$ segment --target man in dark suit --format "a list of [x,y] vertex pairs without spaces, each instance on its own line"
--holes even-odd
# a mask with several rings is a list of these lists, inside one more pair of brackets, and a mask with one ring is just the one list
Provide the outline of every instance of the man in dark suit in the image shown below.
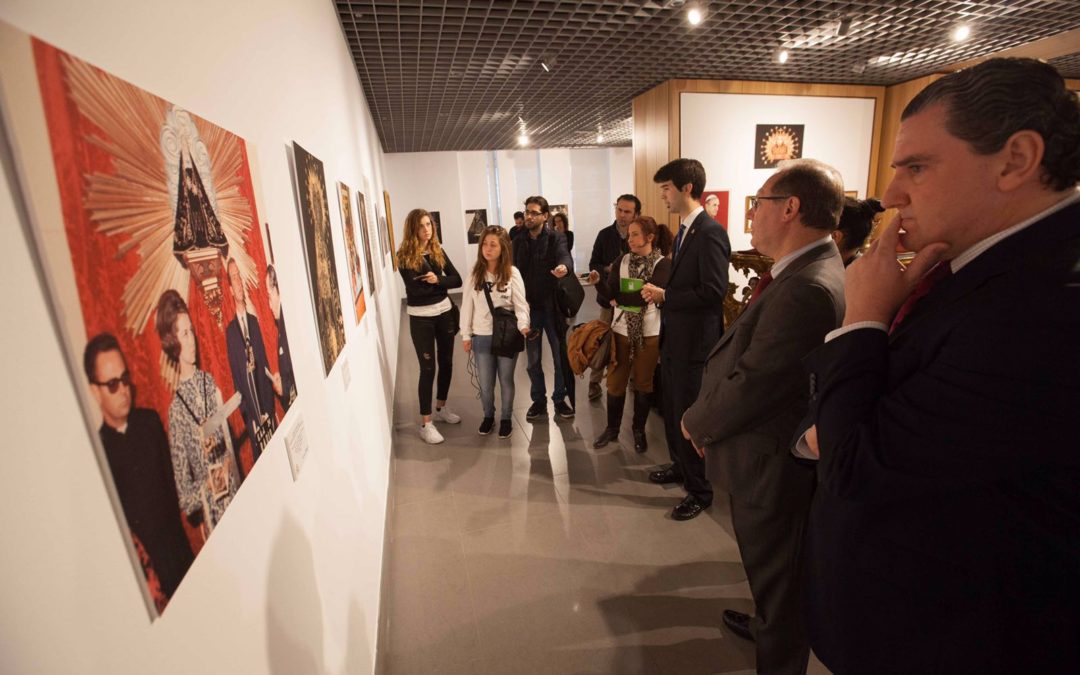
[[697,398],[705,360],[710,350],[723,333],[722,306],[727,284],[730,244],[725,230],[705,213],[700,201],[706,182],[705,170],[698,160],[679,158],[661,167],[654,176],[654,182],[660,185],[661,195],[670,212],[679,214],[681,222],[675,239],[671,277],[665,290],[647,283],[642,292],[644,299],[661,307],[660,356],[663,408],[671,465],[650,474],[649,479],[657,484],[682,482],[688,495],[671,511],[674,520],[689,520],[711,505],[714,493],[705,476],[704,463],[681,433],[680,423],[683,413]]
[[[246,293],[237,262],[230,258],[227,264],[229,283],[235,306],[235,315],[226,328],[226,345],[231,372],[235,389],[242,395],[240,407],[248,432],[252,450],[253,463],[257,460],[276,426],[276,418],[274,404],[274,390],[262,335],[256,316],[247,311]],[[240,444],[235,444],[237,466],[243,471],[240,459]]]
[[90,393],[102,412],[102,424],[99,433],[119,500],[133,539],[142,545],[160,584],[160,609],[171,598],[195,558],[183,528],[167,436],[157,412],[151,409],[134,407],[135,390],[118,340],[111,333],[101,333],[91,339],[84,350],[84,368],[90,387]]
[[[1080,673],[1080,251],[1080,105],[1053,67],[1030,59],[992,59],[937,80],[916,96],[904,111],[893,154],[896,175],[881,200],[899,215],[847,273],[845,324],[809,357],[813,426],[796,448],[820,453],[819,484],[808,529],[806,622],[814,651],[834,673]],[[918,254],[905,271],[895,262],[896,243]]]
[[837,225],[843,204],[843,185],[838,172],[819,162],[809,159],[786,162],[759,190],[747,215],[753,222],[752,246],[775,261],[772,270],[761,278],[747,307],[708,354],[699,397],[682,418],[683,432],[705,459],[708,480],[729,494],[733,526],[756,608],[755,617],[725,609],[722,619],[737,635],[757,641],[757,673],[799,675],[806,672],[810,648],[801,617],[799,585],[799,557],[815,483],[813,467],[797,463],[787,452],[792,434],[807,411],[808,398],[802,361],[843,318],[843,260],[830,235]]

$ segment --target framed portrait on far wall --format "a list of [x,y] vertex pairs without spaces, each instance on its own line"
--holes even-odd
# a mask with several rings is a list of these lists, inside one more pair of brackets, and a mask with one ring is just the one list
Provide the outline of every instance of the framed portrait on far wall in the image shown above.
[[768,169],[775,168],[780,161],[801,158],[804,144],[804,125],[798,124],[756,124],[754,169]]
[[393,225],[390,198],[388,191],[384,190],[383,194],[386,213],[386,218],[385,222],[386,230],[386,234],[390,251],[391,260],[394,271],[397,271],[398,267],[396,256],[396,249],[394,237],[394,229]]
[[436,239],[441,244],[444,242],[441,225],[441,216],[439,211],[430,211],[429,213],[434,226]]
[[486,209],[465,210],[465,221],[467,224],[467,231],[468,243],[473,244],[478,243],[482,232],[487,226],[487,216]]
[[[744,233],[752,233],[752,221],[750,217],[746,215],[744,223]],[[751,207],[751,202],[754,196],[747,196],[745,199],[745,204],[744,213],[749,214]]]
[[726,230],[728,229],[729,195],[729,191],[705,191],[702,196],[701,202],[709,216],[715,220]]

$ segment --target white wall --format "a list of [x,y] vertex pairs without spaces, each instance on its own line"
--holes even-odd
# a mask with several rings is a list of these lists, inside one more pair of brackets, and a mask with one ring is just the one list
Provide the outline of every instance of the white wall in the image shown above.
[[[7,539],[0,551],[0,673],[371,673],[375,657],[390,446],[389,401],[397,349],[400,299],[388,264],[361,326],[347,328],[347,347],[328,378],[323,376],[285,148],[294,139],[324,162],[329,193],[338,179],[359,190],[366,175],[373,183],[369,199],[381,199],[384,180],[377,137],[331,3],[321,0],[148,1],[102,0],[92,3],[4,0],[0,18],[68,52],[236,133],[247,141],[260,219],[270,223],[299,390],[298,401],[247,480],[160,619],[151,623],[109,501],[34,262],[7,169],[0,187],[0,245],[6,256],[0,271],[0,332],[6,355],[2,404],[6,464],[0,475],[0,525]],[[283,437],[302,416],[311,448],[299,481],[292,482]],[[336,216],[332,216],[343,308],[349,308],[345,255]],[[346,391],[341,372],[350,368],[352,385]],[[21,95],[38,96],[29,86]]]
[[403,204],[402,217],[411,207],[440,211],[443,225],[444,247],[460,271],[468,269],[476,259],[476,245],[466,245],[464,210],[488,206],[490,223],[513,226],[513,212],[524,210],[524,200],[530,195],[541,194],[552,204],[568,204],[571,228],[575,233],[575,263],[578,271],[586,269],[597,231],[613,222],[615,197],[633,191],[633,165],[632,148],[614,148],[503,150],[488,152],[466,152],[392,153],[385,155],[387,181],[393,196],[395,213]]
[[846,190],[857,190],[860,197],[865,197],[868,182],[875,99],[731,94],[682,93],[681,98],[681,147],[683,156],[698,159],[704,166],[707,177],[706,190],[729,190],[728,232],[733,250],[750,249],[750,235],[744,231],[746,197],[753,195],[775,170],[771,169],[754,169],[755,129],[757,124],[803,124],[805,137],[802,156],[821,160],[838,169],[843,177]]

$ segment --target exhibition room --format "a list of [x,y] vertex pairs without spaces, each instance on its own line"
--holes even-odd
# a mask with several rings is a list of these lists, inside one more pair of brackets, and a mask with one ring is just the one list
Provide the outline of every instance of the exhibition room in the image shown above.
[[1080,385],[1080,2],[1069,0],[716,1],[234,0],[230,2],[0,0],[0,197],[7,434],[0,563],[0,673],[247,673],[295,674],[1080,673]]

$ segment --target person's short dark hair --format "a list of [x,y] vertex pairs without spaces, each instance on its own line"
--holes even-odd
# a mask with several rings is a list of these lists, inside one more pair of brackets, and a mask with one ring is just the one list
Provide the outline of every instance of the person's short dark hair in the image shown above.
[[268,286],[273,288],[276,291],[280,291],[278,283],[277,272],[272,264],[267,266],[267,276]]
[[518,211],[513,214],[513,218],[516,220],[520,219],[524,219],[524,212],[520,211]]
[[112,334],[106,332],[95,335],[87,344],[84,350],[84,357],[83,359],[84,371],[89,382],[93,383],[97,383],[96,365],[97,356],[105,352],[114,351],[120,352],[122,357],[123,354],[117,338]]
[[843,184],[839,174],[835,169],[817,160],[805,158],[781,161],[772,190],[778,195],[787,195],[799,198],[799,212],[803,223],[808,227],[829,231],[836,230],[843,206]]
[[837,229],[843,234],[843,251],[853,251],[859,249],[864,245],[872,230],[877,214],[884,210],[879,200],[872,198],[860,200],[847,196],[844,200],[844,205]]
[[670,180],[676,188],[681,191],[684,186],[688,184],[692,185],[690,196],[695,200],[700,200],[705,188],[706,176],[704,168],[700,161],[693,159],[679,158],[669,162],[660,168],[654,175],[654,182],[659,184]]
[[554,226],[555,219],[561,219],[565,230],[570,232],[569,220],[567,214],[559,212],[552,214],[552,225]]
[[178,315],[183,314],[190,314],[186,303],[177,291],[173,289],[168,289],[161,296],[158,303],[155,320],[155,326],[161,342],[163,352],[173,364],[178,363],[181,349],[179,341],[176,335],[175,326]]
[[1042,164],[1042,183],[1056,191],[1068,189],[1080,182],[1080,104],[1077,93],[1068,90],[1061,75],[1049,64],[1027,58],[994,58],[943,77],[924,88],[907,106],[902,114],[902,121],[936,103],[945,105],[946,129],[951,135],[969,144],[976,154],[987,155],[999,151],[1013,134],[1023,130],[1033,130],[1043,138],[1045,149]]
[[528,197],[525,201],[525,206],[534,205],[540,207],[542,213],[550,213],[548,201],[544,197],[536,195]]
[[635,207],[635,215],[639,215],[641,211],[641,203],[639,198],[632,194],[624,194],[617,197],[616,204],[621,201],[628,201],[634,203]]

